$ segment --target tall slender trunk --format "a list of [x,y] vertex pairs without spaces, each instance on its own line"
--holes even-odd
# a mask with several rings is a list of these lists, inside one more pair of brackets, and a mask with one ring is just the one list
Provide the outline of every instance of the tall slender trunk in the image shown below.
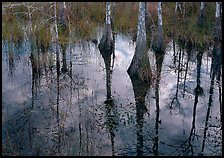
[[113,52],[114,46],[114,42],[115,44],[113,37],[111,25],[111,20],[110,15],[111,17],[110,6],[110,2],[106,2],[106,23],[104,28],[104,32],[99,44],[98,47],[103,58],[106,59],[110,58],[112,53],[113,53],[113,57],[114,55],[114,50]]
[[81,121],[82,113],[80,103],[80,99],[79,88],[78,91],[78,101],[79,105],[78,103],[79,109],[79,156],[82,156],[82,125]]
[[189,63],[191,51],[192,49],[192,43],[188,42],[187,47],[187,60],[185,72],[184,78],[184,82],[183,95],[183,99],[185,95],[185,91],[186,85],[185,87],[187,75]]
[[60,90],[59,85],[60,69],[59,53],[58,40],[58,34],[57,19],[57,5],[55,1],[54,4],[54,8],[55,24],[55,28],[56,36],[55,34],[56,40],[55,38],[56,42],[56,61],[57,77],[57,98],[56,100],[57,104],[56,102],[57,106],[57,115],[58,131],[58,135],[59,133],[58,140],[58,151],[56,152],[60,153],[61,140],[60,125],[59,107],[59,102]]
[[215,73],[213,72],[212,74],[210,86],[209,93],[209,99],[207,112],[206,117],[204,131],[202,146],[201,152],[203,156],[204,151],[205,143],[205,142],[207,135],[206,136],[208,128],[208,123],[211,109],[212,103],[212,98],[213,94],[214,86]]
[[193,147],[191,143],[191,142],[194,137],[195,132],[196,128],[195,124],[196,116],[196,109],[198,102],[198,98],[200,94],[201,96],[201,90],[202,88],[200,86],[200,76],[201,64],[203,52],[199,52],[197,55],[197,84],[195,90],[195,98],[193,110],[193,114],[192,125],[190,133],[189,139],[188,141],[191,148],[192,155],[191,156],[195,155],[194,154]]
[[156,54],[156,63],[157,71],[156,75],[157,74],[156,78],[155,91],[156,107],[156,114],[155,129],[156,133],[155,135],[153,149],[155,157],[156,156],[158,156],[159,152],[158,153],[159,145],[159,125],[161,122],[159,118],[160,111],[159,100],[159,87],[161,76],[162,65],[165,53],[161,53],[163,54]]
[[66,45],[61,44],[63,45],[61,45],[62,53],[62,72],[64,73],[68,71],[67,67],[66,56]]
[[163,49],[163,36],[162,21],[162,7],[161,6],[162,2],[158,2],[158,49],[162,51]]
[[56,61],[57,73],[58,77],[60,73],[60,68],[59,53],[59,49],[58,34],[57,19],[57,6],[55,1],[54,4],[54,14],[55,18],[54,16],[55,22],[55,31],[56,35],[55,33],[55,39],[56,53]]
[[177,99],[178,95],[179,87],[180,73],[181,69],[180,71],[181,67],[181,56],[182,50],[181,45],[179,49],[181,50],[179,50],[179,54],[178,67],[177,81],[176,93],[175,97],[176,96]]
[[213,55],[212,59],[216,63],[212,64],[212,70],[211,72],[215,71],[215,75],[218,83],[219,90],[219,94],[220,110],[220,116],[222,119],[222,105],[221,88],[221,82],[220,77],[221,79],[221,74],[222,56],[222,22],[221,24],[222,18],[222,2],[216,2],[216,9],[215,18],[216,16],[215,23],[215,28],[214,41],[216,48],[214,52],[213,50]]

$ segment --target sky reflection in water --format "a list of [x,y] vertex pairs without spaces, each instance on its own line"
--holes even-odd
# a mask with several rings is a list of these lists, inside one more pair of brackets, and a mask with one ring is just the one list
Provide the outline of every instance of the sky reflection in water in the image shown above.
[[[99,50],[96,45],[91,42],[85,42],[78,44],[68,46],[66,50],[66,61],[67,67],[71,70],[70,61],[72,64],[72,75],[70,76],[66,73],[61,73],[59,81],[60,85],[59,106],[56,102],[57,92],[56,72],[54,68],[52,72],[43,63],[41,68],[42,74],[40,78],[36,80],[37,86],[32,85],[32,73],[30,58],[29,44],[25,42],[19,49],[14,48],[12,51],[14,54],[14,67],[11,74],[8,61],[9,55],[9,51],[7,43],[2,45],[2,111],[3,118],[2,123],[2,143],[6,150],[10,150],[8,141],[15,145],[12,152],[26,155],[111,155],[111,141],[107,123],[107,110],[105,106],[106,96],[105,66]],[[174,106],[172,111],[167,108],[175,95],[177,82],[177,72],[174,71],[172,41],[167,49],[163,62],[161,77],[159,94],[160,98],[160,116],[161,124],[159,124],[159,155],[190,155],[189,149],[185,148],[187,143],[183,144],[189,136],[191,128],[194,100],[194,89],[196,86],[197,66],[197,62],[194,55],[189,63],[189,68],[186,83],[186,91],[183,99],[183,80],[179,80],[179,87],[178,98],[180,106]],[[116,116],[119,121],[115,131],[114,144],[115,155],[136,155],[137,138],[136,133],[136,111],[134,93],[131,81],[126,71],[134,54],[135,49],[135,45],[128,36],[117,35],[115,46],[115,64],[112,75],[112,96],[115,106]],[[203,56],[201,70],[201,86],[204,90],[204,95],[200,96],[197,106],[196,119],[196,136],[193,142],[194,155],[199,154],[203,137],[204,125],[207,109],[209,95],[210,77],[209,78],[210,71],[211,59],[207,57],[207,51]],[[146,97],[146,104],[148,112],[144,114],[143,137],[143,155],[153,155],[152,149],[155,135],[155,121],[156,111],[155,102],[155,86],[153,83]],[[221,138],[214,138],[214,136],[221,136],[219,110],[219,93],[217,83],[215,85],[210,123],[218,128],[208,128],[211,135],[207,140],[221,142]],[[222,144],[214,148],[207,141],[205,155],[221,155]],[[50,55],[54,50],[50,50],[44,54],[40,53],[40,61],[48,65],[50,60]],[[156,72],[155,59],[153,52],[149,51],[150,61],[154,72]],[[177,52],[180,46],[176,46]],[[198,53],[194,49],[192,53]],[[53,60],[55,60],[54,54],[52,54]],[[185,54],[183,61],[187,59]],[[59,120],[56,118],[59,113]],[[32,86],[34,90],[32,94]],[[214,153],[209,150],[212,149]]]

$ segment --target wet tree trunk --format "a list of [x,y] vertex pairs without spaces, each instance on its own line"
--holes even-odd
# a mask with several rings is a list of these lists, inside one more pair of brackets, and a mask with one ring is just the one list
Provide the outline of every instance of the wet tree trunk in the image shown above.
[[138,25],[137,40],[136,44],[135,53],[130,65],[127,71],[130,77],[130,78],[134,78],[139,79],[147,83],[151,82],[150,81],[151,75],[151,70],[147,52],[146,47],[146,37],[145,18],[145,2],[139,2],[139,8]]
[[200,27],[204,27],[205,21],[205,2],[201,2],[200,10],[200,14],[198,20],[198,26]]

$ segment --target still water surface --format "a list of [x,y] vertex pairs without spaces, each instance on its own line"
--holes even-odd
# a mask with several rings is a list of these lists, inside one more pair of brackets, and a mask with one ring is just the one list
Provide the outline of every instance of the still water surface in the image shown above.
[[[35,59],[38,70],[33,69],[30,56],[31,52],[29,41],[23,41],[19,46],[5,41],[2,42],[2,136],[3,154],[9,155],[110,155],[200,155],[204,141],[204,155],[222,155],[222,135],[220,112],[221,83],[215,81],[213,94],[209,93],[211,85],[210,70],[212,61],[210,55],[212,48],[206,50],[200,59],[199,52],[194,49],[184,48],[170,41],[162,61],[161,77],[159,85],[159,96],[155,95],[156,87],[155,78],[145,97],[146,113],[137,105],[131,80],[126,72],[132,60],[136,46],[129,36],[118,34],[115,40],[115,58],[111,82],[111,90],[112,100],[108,101],[106,97],[107,92],[106,85],[106,73],[104,61],[96,44],[90,41],[68,45],[64,48],[60,47],[60,75],[57,79],[54,44],[45,52],[35,50]],[[153,51],[148,52],[153,74],[156,74],[156,58]],[[199,83],[203,91],[200,95],[195,95],[195,89]],[[156,111],[156,98],[159,98],[159,117]],[[209,95],[212,95],[211,109],[208,114]],[[101,33],[96,39],[100,40]],[[206,121],[208,126],[205,131]],[[206,132],[206,139],[203,137]]]

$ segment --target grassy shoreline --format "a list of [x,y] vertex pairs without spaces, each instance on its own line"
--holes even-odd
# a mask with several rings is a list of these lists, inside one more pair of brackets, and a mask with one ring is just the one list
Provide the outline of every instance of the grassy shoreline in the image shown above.
[[[200,2],[191,2],[185,3],[185,16],[179,13],[174,18],[175,2],[167,2],[162,5],[163,23],[163,31],[165,42],[171,38],[186,40],[200,46],[204,46],[211,43],[213,40],[213,35],[212,35],[215,22],[215,2],[207,2],[205,9],[205,26],[202,28],[197,26],[197,21],[200,11]],[[66,2],[70,23],[70,36],[75,43],[80,39],[86,40],[94,37],[96,27],[100,26],[104,26],[105,12],[105,2]],[[27,7],[21,4],[22,5],[16,5],[12,7],[6,7],[2,16],[2,40],[11,40],[15,42],[21,41],[24,37],[23,26],[28,24]],[[137,30],[138,2],[115,2],[114,25],[114,31],[118,33],[128,34],[135,37]],[[53,22],[52,15],[53,17],[53,7],[49,8],[52,4],[44,2],[39,2],[32,5],[39,9],[32,12],[32,21],[34,33],[38,41],[42,41],[47,46],[52,36],[49,32],[50,30],[50,26]],[[156,34],[157,31],[157,2],[148,2],[149,20],[150,26],[155,25],[154,30]],[[61,36],[61,42],[66,41],[67,36]],[[5,2],[2,4],[10,6],[13,3]],[[152,34],[148,34],[147,36],[152,36]]]

